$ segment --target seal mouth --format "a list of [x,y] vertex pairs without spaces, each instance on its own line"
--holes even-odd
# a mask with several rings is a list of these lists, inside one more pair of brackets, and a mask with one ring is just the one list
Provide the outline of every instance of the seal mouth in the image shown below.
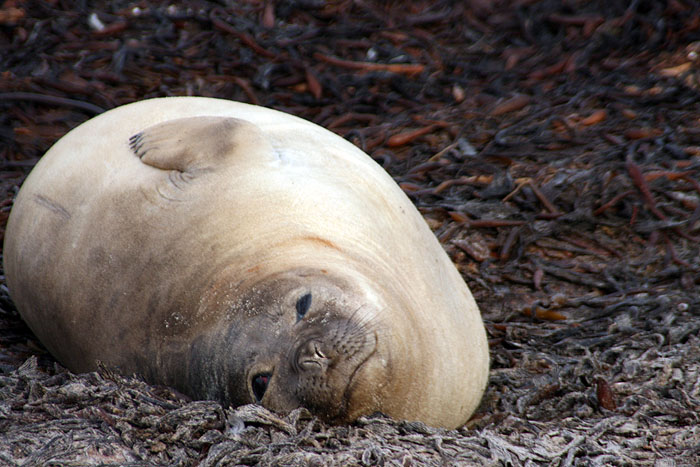
[[350,401],[356,385],[356,379],[365,365],[371,358],[377,354],[378,341],[378,337],[376,332],[372,332],[370,335],[373,340],[372,347],[365,357],[357,364],[349,378],[348,383],[344,392],[343,396],[346,401]]
[[[370,336],[374,340],[367,352],[357,364],[350,375],[343,391],[342,396],[335,406],[335,413],[329,411],[324,414],[320,414],[327,422],[334,423],[344,423],[352,420],[358,416],[371,411],[367,409],[369,406],[361,402],[361,407],[356,407],[357,399],[362,399],[368,396],[373,398],[373,394],[367,393],[368,383],[362,377],[367,364],[378,352],[378,338],[374,331]],[[357,393],[361,397],[354,397]],[[370,381],[369,386],[373,385]]]

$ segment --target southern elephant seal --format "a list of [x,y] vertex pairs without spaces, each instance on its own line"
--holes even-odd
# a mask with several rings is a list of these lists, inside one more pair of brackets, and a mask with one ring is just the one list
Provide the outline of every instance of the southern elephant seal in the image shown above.
[[479,403],[488,377],[488,348],[483,322],[469,289],[414,206],[383,169],[350,142],[308,121],[266,108],[212,98],[178,97],[147,100],[113,109],[77,127],[57,142],[38,163],[20,190],[7,225],[4,262],[9,290],[24,320],[59,361],[75,372],[95,370],[98,360],[125,373],[136,373],[153,383],[170,385],[195,398],[215,399],[233,405],[256,402],[282,413],[302,405],[331,422],[346,422],[378,410],[392,417],[452,428],[464,423]]

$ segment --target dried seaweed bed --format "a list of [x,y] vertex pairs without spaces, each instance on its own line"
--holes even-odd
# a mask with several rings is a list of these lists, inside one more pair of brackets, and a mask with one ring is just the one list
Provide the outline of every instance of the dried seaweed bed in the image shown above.
[[185,2],[176,7],[141,2],[94,2],[93,10],[81,10],[82,1],[9,2],[0,7],[0,204],[3,224],[18,184],[43,152],[66,131],[103,109],[150,96],[198,94],[235,99],[283,109],[324,125],[358,144],[384,165],[417,204],[464,275],[481,306],[492,343],[492,378],[481,408],[467,426],[453,432],[372,416],[349,426],[326,426],[302,409],[282,418],[254,405],[230,410],[212,402],[190,402],[168,390],[103,371],[85,375],[70,375],[46,354],[17,316],[4,288],[0,292],[0,464],[15,465],[383,465],[700,465],[700,183],[700,6],[693,0],[621,2],[532,0],[451,2],[297,1],[275,7],[272,2]]

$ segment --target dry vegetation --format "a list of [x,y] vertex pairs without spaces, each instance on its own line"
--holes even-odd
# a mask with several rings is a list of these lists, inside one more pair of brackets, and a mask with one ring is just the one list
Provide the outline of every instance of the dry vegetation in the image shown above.
[[418,206],[468,282],[483,311],[493,350],[491,380],[481,408],[467,426],[451,432],[374,416],[348,426],[327,426],[301,409],[283,418],[253,405],[230,410],[212,402],[189,402],[169,390],[104,372],[73,376],[51,360],[18,317],[4,287],[0,292],[0,465],[447,465],[700,465],[700,5],[695,0],[645,1],[522,0],[409,2],[299,0],[288,2],[190,0],[174,6],[150,1],[85,2],[6,0],[0,10],[0,220],[4,225],[18,185],[45,150],[69,129],[105,109],[143,98],[167,95],[205,95],[251,102],[284,110],[323,125],[359,145],[386,168]]

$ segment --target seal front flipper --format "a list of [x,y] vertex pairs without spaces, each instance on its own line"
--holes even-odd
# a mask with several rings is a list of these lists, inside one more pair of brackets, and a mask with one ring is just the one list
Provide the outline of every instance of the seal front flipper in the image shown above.
[[267,159],[271,160],[275,158],[275,152],[258,126],[244,120],[227,117],[199,116],[169,120],[147,128],[131,137],[129,143],[132,152],[146,164],[164,170],[172,170],[189,175],[193,175],[239,164],[251,164],[263,162]]

